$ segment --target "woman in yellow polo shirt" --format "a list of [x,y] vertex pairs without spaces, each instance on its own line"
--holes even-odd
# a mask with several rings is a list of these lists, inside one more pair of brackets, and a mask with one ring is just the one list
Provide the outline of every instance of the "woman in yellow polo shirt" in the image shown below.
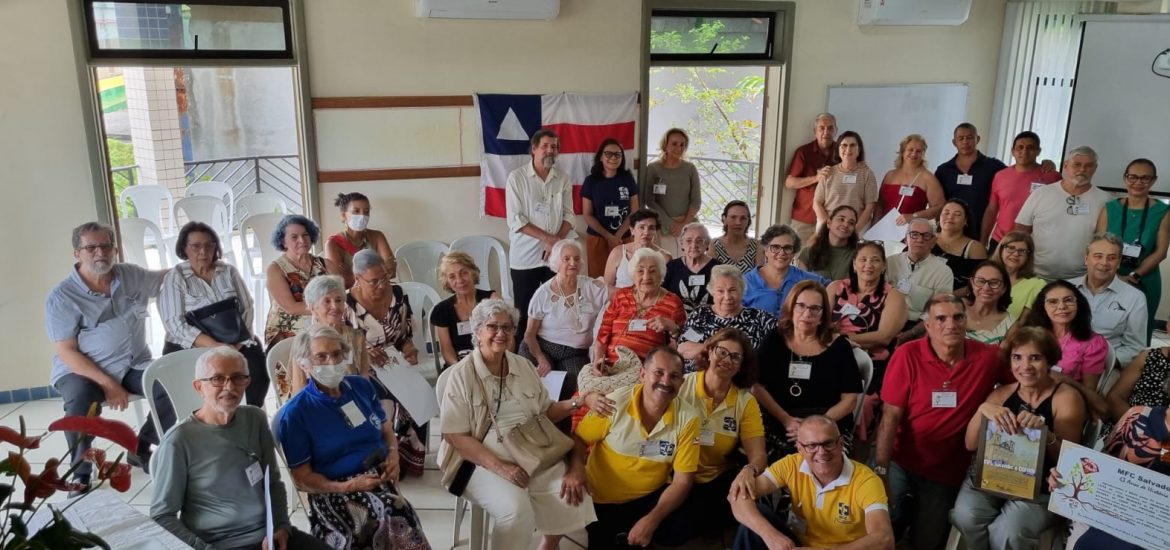
[[695,478],[695,483],[684,505],[695,522],[703,530],[720,530],[735,523],[726,497],[742,465],[742,456],[737,450],[742,448],[749,464],[742,467],[759,474],[767,467],[763,424],[759,404],[749,390],[756,379],[757,365],[751,341],[745,333],[735,328],[726,328],[717,332],[706,341],[702,350],[695,358],[696,372],[688,374],[679,393],[679,399],[698,414],[701,420],[699,465]]

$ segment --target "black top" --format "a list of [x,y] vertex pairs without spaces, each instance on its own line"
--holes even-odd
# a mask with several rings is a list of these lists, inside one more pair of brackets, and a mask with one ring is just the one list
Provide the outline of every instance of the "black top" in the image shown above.
[[952,270],[953,278],[953,290],[957,291],[969,285],[969,280],[973,275],[976,267],[986,259],[974,259],[965,257],[974,241],[968,241],[963,250],[962,255],[957,255],[951,254],[942,249],[938,244],[934,245],[931,251],[932,255],[938,256],[944,259],[948,267]]
[[[837,337],[822,354],[811,356],[802,356],[792,353],[780,331],[772,331],[759,348],[759,383],[765,388],[780,407],[790,414],[802,417],[812,414],[822,414],[838,403],[843,393],[863,393],[862,377],[849,341],[843,337]],[[812,365],[809,379],[794,379],[789,377],[789,365],[792,360],[808,362]],[[851,414],[838,423],[852,426],[853,420]],[[798,392],[799,396],[791,395]]]
[[1053,389],[1051,394],[1046,398],[1034,409],[1018,395],[1019,385],[1017,382],[1015,391],[1006,399],[1002,406],[1017,414],[1022,411],[1027,411],[1031,413],[1042,417],[1046,426],[1050,432],[1054,430],[1054,423],[1055,417],[1052,411],[1052,401],[1061,384],[1059,381]]
[[[968,221],[977,232],[990,199],[992,182],[995,174],[1005,168],[1005,164],[995,158],[986,156],[982,152],[977,152],[977,157],[968,174],[972,176],[972,185],[958,185],[958,176],[963,173],[958,169],[956,162],[957,155],[936,169],[935,175],[943,188],[946,199],[957,198],[963,200],[969,206],[973,219]],[[969,235],[977,239],[979,235]]]
[[[613,178],[590,175],[584,179],[580,193],[582,197],[590,199],[593,209],[592,215],[611,233],[616,231],[631,213],[631,198],[638,196],[638,185],[629,171],[621,171]],[[606,207],[616,207],[616,215],[606,215]],[[597,236],[601,235],[591,227],[587,227],[587,234]],[[623,238],[628,237],[631,233],[627,231]]]
[[676,258],[667,263],[666,273],[662,286],[667,290],[679,296],[683,301],[685,310],[688,315],[698,308],[704,306],[711,305],[711,298],[706,287],[710,283],[712,268],[722,263],[717,260],[712,259],[697,272],[692,272],[685,264],[683,258]]
[[[446,328],[450,331],[451,341],[460,360],[473,350],[470,332],[462,335],[458,334],[458,323],[468,319],[458,319],[455,307],[456,296],[452,295],[436,304],[432,311],[431,321],[434,326]],[[475,299],[477,303],[490,298],[493,291],[476,289]]]

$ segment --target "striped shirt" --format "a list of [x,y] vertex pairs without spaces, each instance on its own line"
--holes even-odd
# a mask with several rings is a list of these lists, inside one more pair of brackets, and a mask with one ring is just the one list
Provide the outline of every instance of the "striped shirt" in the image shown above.
[[222,261],[216,261],[211,284],[196,275],[188,262],[182,262],[167,273],[163,280],[158,306],[166,334],[166,340],[186,348],[191,348],[201,331],[187,322],[184,317],[186,313],[232,297],[238,298],[243,320],[247,326],[251,326],[253,310],[253,300],[248,292],[246,283],[236,268]]

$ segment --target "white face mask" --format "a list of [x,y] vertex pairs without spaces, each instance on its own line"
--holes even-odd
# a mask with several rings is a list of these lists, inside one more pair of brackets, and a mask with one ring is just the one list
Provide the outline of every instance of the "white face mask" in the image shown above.
[[334,365],[314,365],[312,368],[312,377],[319,385],[332,389],[337,388],[347,373],[348,369],[348,363],[344,362]]
[[354,231],[363,231],[367,228],[369,220],[369,216],[356,214],[350,214],[347,219],[347,226]]

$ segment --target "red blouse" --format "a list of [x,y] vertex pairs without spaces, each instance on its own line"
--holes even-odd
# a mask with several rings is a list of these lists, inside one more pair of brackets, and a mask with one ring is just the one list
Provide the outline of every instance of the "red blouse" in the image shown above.
[[648,327],[644,330],[630,330],[630,320],[640,319],[648,321],[659,316],[669,318],[681,327],[685,320],[684,304],[677,295],[664,291],[658,301],[641,315],[637,315],[637,303],[632,286],[617,291],[604,313],[596,340],[606,346],[607,361],[611,363],[617,360],[616,346],[627,346],[643,360],[650,350],[669,343],[670,338],[668,333],[652,331]]

